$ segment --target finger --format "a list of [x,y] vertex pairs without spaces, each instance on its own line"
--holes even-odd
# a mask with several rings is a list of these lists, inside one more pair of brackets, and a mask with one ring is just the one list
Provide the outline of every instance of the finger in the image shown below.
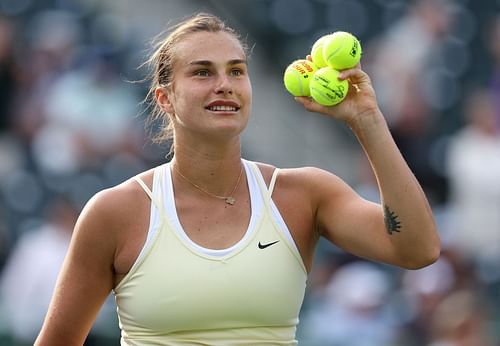
[[357,84],[364,82],[369,80],[368,79],[367,75],[365,72],[358,68],[352,68],[350,69],[344,70],[339,74],[339,78],[340,80],[344,80],[349,79],[352,83]]
[[294,97],[294,100],[298,102],[299,103],[300,103],[305,107],[309,102],[310,101],[308,97],[298,96],[299,97]]
[[319,112],[324,111],[324,106],[321,105],[314,101],[312,98],[308,97],[294,97],[295,100],[303,105],[305,109],[311,112]]
[[307,55],[306,58],[308,61],[313,62],[312,60],[312,56],[311,55]]

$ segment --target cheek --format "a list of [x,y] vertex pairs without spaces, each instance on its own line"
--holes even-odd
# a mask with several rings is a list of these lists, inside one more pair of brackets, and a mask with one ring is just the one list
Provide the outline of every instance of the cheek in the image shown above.
[[245,97],[248,101],[251,101],[252,99],[252,86],[250,82],[250,80],[247,80],[241,84],[239,89],[240,91],[240,95]]
[[253,95],[252,86],[250,82],[246,82],[248,83],[242,83],[244,84],[240,86],[238,98],[239,97],[241,101],[244,101],[244,111],[248,117],[249,113],[250,114],[252,107],[252,101]]
[[206,91],[202,88],[192,85],[194,86],[178,88],[174,91],[174,107],[178,110],[192,107],[200,103],[203,96]]

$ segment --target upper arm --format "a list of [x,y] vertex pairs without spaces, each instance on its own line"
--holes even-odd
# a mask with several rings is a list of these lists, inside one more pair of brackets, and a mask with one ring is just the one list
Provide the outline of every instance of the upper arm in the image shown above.
[[113,265],[116,248],[116,240],[113,226],[115,214],[113,209],[114,191],[106,190],[99,193],[90,200],[83,210],[76,224],[67,254],[60,272],[49,309],[43,326],[35,345],[82,345],[102,304],[111,291],[113,284]]
[[320,234],[339,247],[357,256],[387,263],[396,263],[397,257],[385,226],[383,209],[379,204],[371,202],[362,198],[348,185],[341,179],[330,173],[320,170],[316,170],[311,175],[311,183],[316,209],[316,223]]

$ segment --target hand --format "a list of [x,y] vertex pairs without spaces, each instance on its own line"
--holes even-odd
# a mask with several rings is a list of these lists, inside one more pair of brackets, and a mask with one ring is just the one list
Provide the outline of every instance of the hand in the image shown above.
[[[369,77],[361,68],[360,63],[353,68],[341,71],[339,78],[343,80],[347,79],[349,82],[349,90],[345,99],[337,105],[331,106],[323,106],[316,102],[310,97],[295,97],[295,100],[303,105],[306,110],[323,114],[345,122],[351,127],[354,127],[361,122],[365,121],[367,117],[379,115],[380,113],[376,99],[376,96]],[[310,60],[310,56],[306,57]]]

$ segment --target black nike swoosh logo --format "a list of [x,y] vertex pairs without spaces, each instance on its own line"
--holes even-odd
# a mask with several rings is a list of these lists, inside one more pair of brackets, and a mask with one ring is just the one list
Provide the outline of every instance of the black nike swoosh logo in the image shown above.
[[265,244],[261,244],[261,243],[260,241],[258,245],[259,249],[264,249],[279,242],[279,240],[269,243]]

